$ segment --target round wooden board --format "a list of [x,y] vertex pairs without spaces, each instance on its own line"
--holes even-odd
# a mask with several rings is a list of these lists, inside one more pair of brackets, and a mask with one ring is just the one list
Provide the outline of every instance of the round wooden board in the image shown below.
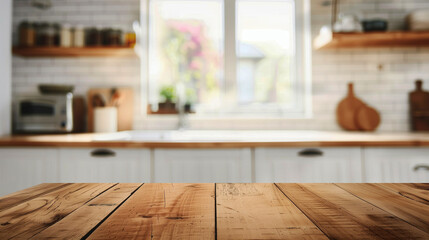
[[374,131],[379,125],[381,121],[380,115],[379,114],[375,109],[365,105],[364,106],[358,109],[356,113],[356,124],[360,130],[367,131]]
[[337,117],[337,121],[340,126],[346,130],[355,131],[359,130],[355,120],[356,111],[360,108],[365,105],[360,99],[356,98],[353,92],[353,84],[350,83],[348,87],[349,87],[348,95],[338,104],[336,112]]

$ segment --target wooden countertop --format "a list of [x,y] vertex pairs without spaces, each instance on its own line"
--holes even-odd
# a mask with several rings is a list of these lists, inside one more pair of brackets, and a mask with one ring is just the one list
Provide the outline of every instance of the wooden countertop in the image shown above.
[[0,198],[0,239],[45,239],[49,238],[66,239],[265,239],[429,239],[429,184],[304,184],[284,183],[214,184],[130,183],[86,183],[66,184],[57,183],[53,184],[43,184]]
[[19,135],[7,136],[0,138],[0,147],[101,147],[124,148],[230,148],[253,147],[351,147],[355,146],[404,147],[429,147],[429,133],[375,133],[308,131],[216,131],[204,131],[191,130],[187,131],[134,131],[105,134],[96,134],[92,133],[82,134],[35,135]]

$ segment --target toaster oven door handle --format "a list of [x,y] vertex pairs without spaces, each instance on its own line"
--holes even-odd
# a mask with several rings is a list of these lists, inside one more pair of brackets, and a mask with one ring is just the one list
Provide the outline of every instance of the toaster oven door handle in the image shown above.
[[115,157],[116,155],[117,154],[113,151],[109,149],[96,149],[92,151],[91,152],[91,156],[94,157],[104,158],[105,157]]

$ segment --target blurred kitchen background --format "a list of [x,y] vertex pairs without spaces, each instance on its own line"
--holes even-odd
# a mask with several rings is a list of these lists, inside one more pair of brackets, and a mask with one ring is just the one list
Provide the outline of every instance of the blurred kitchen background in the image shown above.
[[[189,118],[189,127],[197,129],[296,129],[319,130],[341,130],[336,121],[335,109],[338,103],[346,94],[348,81],[355,84],[355,93],[380,112],[382,121],[377,131],[406,131],[410,129],[409,118],[408,93],[415,88],[414,81],[420,79],[429,86],[429,47],[407,46],[403,47],[347,48],[320,50],[312,48],[311,57],[311,87],[311,96],[303,96],[312,101],[305,116],[284,113],[279,115],[267,114],[267,119],[261,120],[261,114],[247,114],[246,117],[224,115],[220,118],[201,118],[201,113]],[[147,117],[146,100],[157,100],[160,86],[156,90],[147,83],[147,69],[136,56],[126,57],[80,57],[76,58],[42,57],[23,57],[14,55],[12,63],[12,96],[37,91],[38,84],[66,84],[75,86],[74,95],[86,95],[89,89],[104,87],[131,87],[134,91],[134,114],[133,129],[175,129],[178,121],[176,117],[164,115],[154,115]],[[140,0],[104,1],[56,0],[46,9],[35,7],[31,0],[13,0],[13,44],[19,46],[19,28],[22,21],[55,23],[72,26],[120,29],[124,33],[133,31],[133,22],[147,19],[145,15],[141,16],[141,9]],[[395,0],[370,1],[366,0],[343,0],[338,2],[337,11],[338,15],[353,15],[360,19],[377,19],[386,20],[388,24],[388,31],[403,31],[407,29],[406,17],[415,10],[429,8],[429,2],[422,0],[401,1]],[[276,99],[268,99],[267,95],[272,95],[270,88],[282,87],[265,75],[274,75],[268,70],[274,68],[269,55],[272,50],[258,48],[258,43],[252,45],[244,39],[240,44],[243,54],[249,54],[246,61],[242,59],[241,70],[246,71],[246,64],[250,64],[250,68],[260,72],[248,72],[254,80],[253,86],[241,87],[240,100],[245,103],[251,101],[260,103],[260,108],[265,108],[263,103],[282,103],[281,96]],[[311,0],[311,13],[305,12],[307,19],[311,19],[311,39],[316,38],[323,26],[330,25],[332,20],[332,2],[328,0]],[[214,25],[216,18],[221,19],[220,1],[210,1],[213,6],[201,4],[201,11],[212,11],[215,20],[196,14],[203,23]],[[212,89],[207,88],[205,97],[196,96],[195,92],[190,92],[199,101],[213,103],[217,96],[208,99],[210,95],[218,95],[223,84],[213,83]],[[163,6],[153,6],[153,9],[171,11],[167,0]],[[215,43],[211,50],[215,54],[225,49]],[[222,26],[210,26],[214,33],[209,33],[207,37],[216,35],[215,29],[222,31]],[[254,16],[266,17],[263,12],[255,11]],[[272,18],[287,21],[279,13]],[[153,25],[162,20],[161,14],[155,18]],[[177,24],[186,22],[177,14]],[[274,32],[273,37],[283,38],[280,32],[277,37]],[[151,39],[151,41],[166,41],[161,39]],[[211,67],[220,69],[220,65]],[[298,74],[296,78],[304,78]],[[267,20],[267,27],[271,20]],[[148,60],[155,61],[155,57]],[[151,67],[158,67],[154,63]],[[287,89],[282,92],[292,91]]]

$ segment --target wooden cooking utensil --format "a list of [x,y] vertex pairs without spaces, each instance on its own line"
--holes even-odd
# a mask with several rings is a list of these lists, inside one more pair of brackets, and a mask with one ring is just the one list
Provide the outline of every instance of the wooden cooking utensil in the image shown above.
[[379,125],[381,120],[380,115],[377,110],[373,108],[366,105],[364,105],[357,110],[355,118],[356,124],[360,130],[367,131],[374,131]]
[[353,89],[353,84],[349,82],[348,87],[348,95],[338,104],[336,112],[337,117],[337,121],[340,126],[346,130],[359,130],[355,120],[356,111],[365,105],[362,101],[355,96]]

